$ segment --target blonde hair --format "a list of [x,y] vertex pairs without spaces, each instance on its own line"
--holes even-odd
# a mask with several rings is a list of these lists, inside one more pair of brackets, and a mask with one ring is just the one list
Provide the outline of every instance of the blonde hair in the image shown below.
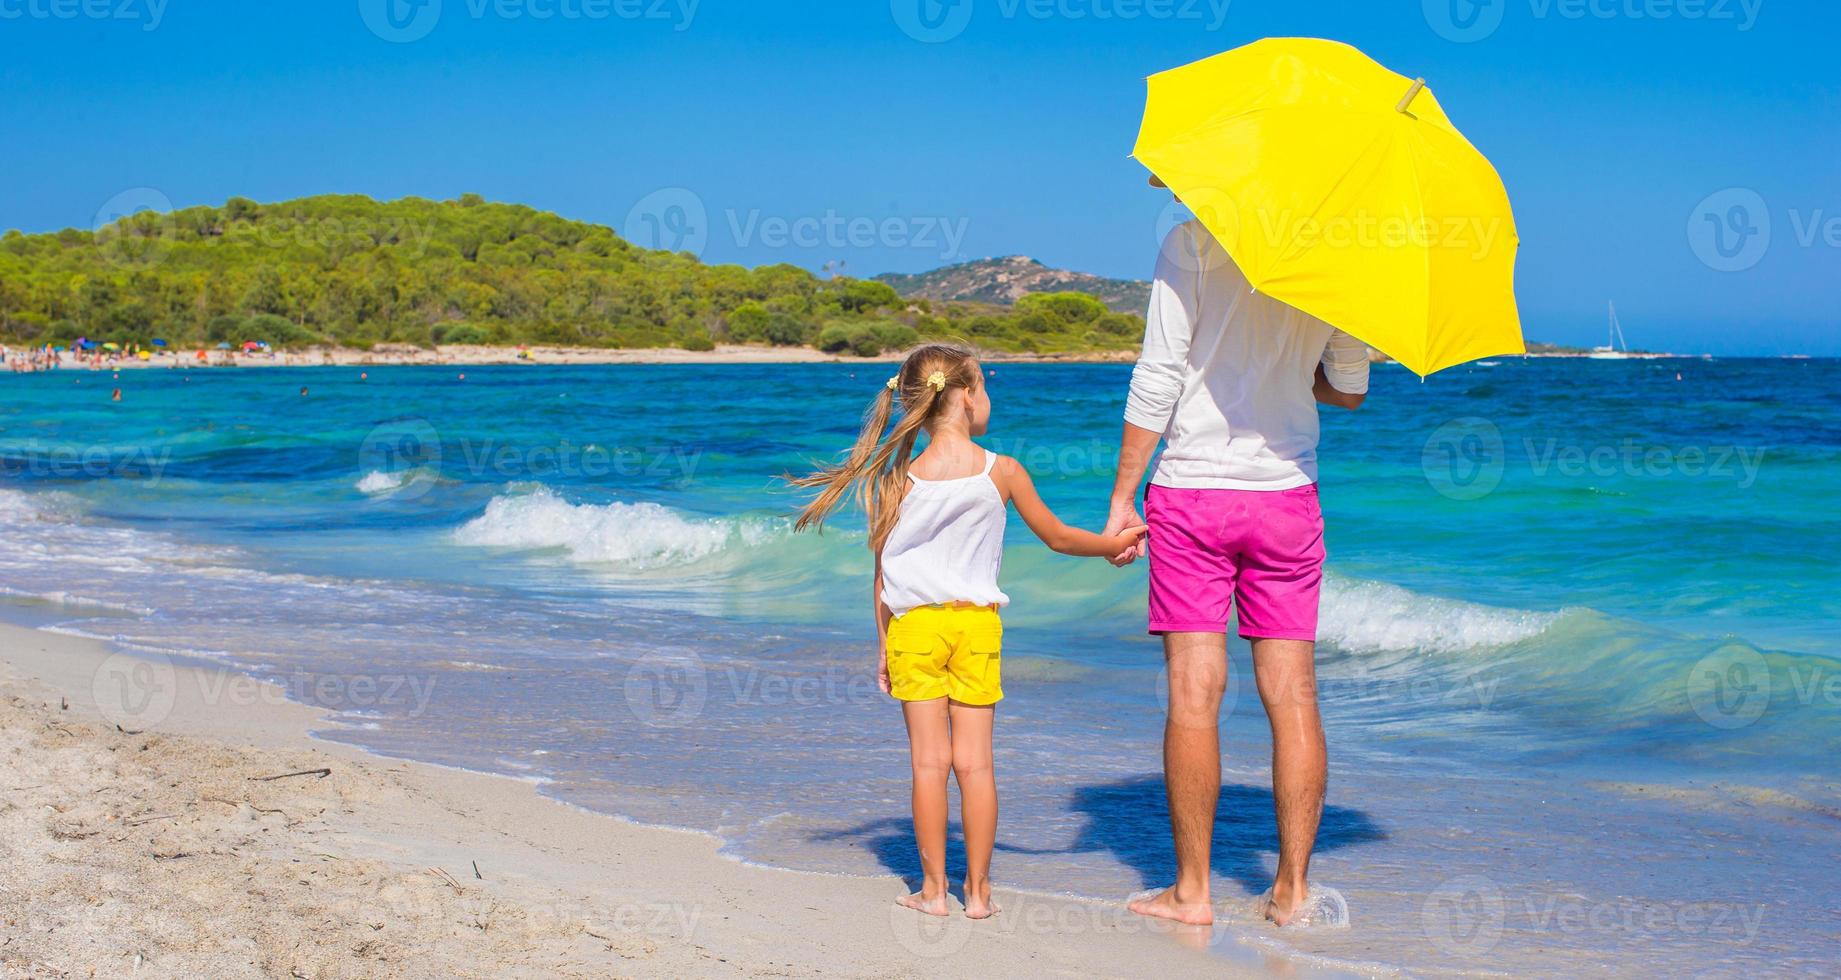
[[[935,343],[919,347],[908,353],[895,377],[879,392],[866,413],[857,441],[843,463],[820,469],[804,477],[788,477],[793,486],[821,491],[803,508],[794,527],[797,532],[813,526],[822,530],[823,521],[853,492],[868,516],[870,549],[879,552],[898,519],[900,505],[908,486],[908,470],[917,437],[937,420],[948,403],[947,393],[954,388],[975,389],[981,380],[975,353],[955,344]],[[884,439],[898,399],[902,412],[900,420]]]

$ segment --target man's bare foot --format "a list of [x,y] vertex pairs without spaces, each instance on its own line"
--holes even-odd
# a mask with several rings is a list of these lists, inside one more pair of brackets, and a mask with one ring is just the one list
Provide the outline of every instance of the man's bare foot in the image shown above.
[[1308,886],[1285,886],[1276,884],[1267,892],[1264,914],[1268,920],[1281,927],[1291,924],[1297,917],[1308,896]]
[[947,916],[950,911],[948,898],[943,889],[939,894],[929,897],[924,891],[901,897],[896,900],[898,905],[935,916]]
[[1001,909],[992,901],[990,885],[988,881],[977,884],[968,881],[964,888],[965,915],[970,919],[985,919],[995,914]]
[[1173,887],[1158,894],[1129,902],[1128,909],[1136,914],[1167,919],[1191,925],[1211,925],[1213,921],[1213,906],[1206,892],[1196,896],[1178,896],[1177,888]]
[[1257,900],[1266,918],[1278,927],[1347,928],[1350,920],[1347,902],[1336,889],[1321,886],[1279,889],[1275,886]]

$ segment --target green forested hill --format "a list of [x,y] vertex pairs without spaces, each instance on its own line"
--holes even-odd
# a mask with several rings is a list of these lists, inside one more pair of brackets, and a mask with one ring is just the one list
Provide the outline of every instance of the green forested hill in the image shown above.
[[822,279],[796,266],[707,265],[688,254],[641,249],[602,226],[467,195],[451,202],[409,198],[388,202],[344,194],[264,204],[237,197],[220,206],[137,213],[100,230],[0,236],[0,342],[69,344],[80,336],[126,344],[165,339],[178,348],[257,340],[294,348],[324,344],[367,348],[379,343],[707,348],[716,342],[802,344],[866,354],[904,346],[922,337],[951,337],[996,350],[1058,352],[1127,348],[1137,341],[1142,322],[1078,293],[1036,294],[1012,307],[902,300],[888,284],[844,278]]

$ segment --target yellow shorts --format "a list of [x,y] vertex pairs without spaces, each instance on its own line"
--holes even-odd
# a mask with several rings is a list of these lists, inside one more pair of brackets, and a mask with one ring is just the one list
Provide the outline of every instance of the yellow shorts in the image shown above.
[[964,704],[987,705],[1001,701],[1000,659],[1002,622],[995,606],[933,606],[918,607],[892,620],[888,627],[887,652],[892,695],[902,701],[920,701],[946,697]]

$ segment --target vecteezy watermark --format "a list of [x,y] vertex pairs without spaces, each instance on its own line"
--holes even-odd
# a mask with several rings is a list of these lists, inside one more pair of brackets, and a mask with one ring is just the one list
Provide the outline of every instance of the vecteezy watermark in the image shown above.
[[694,653],[675,654],[659,653],[642,658],[628,668],[623,692],[634,719],[650,727],[672,728],[688,726],[702,717],[710,704],[770,706],[796,709],[838,705],[882,703],[888,699],[880,690],[875,677],[867,671],[852,671],[832,666],[816,672],[768,670],[731,664],[713,671]]
[[[1156,677],[1155,695],[1167,719],[1185,727],[1205,727],[1218,722],[1222,714],[1231,714],[1237,704],[1239,691],[1238,671],[1233,668],[1228,658],[1216,665],[1211,664],[1172,680],[1167,662]],[[1207,708],[1212,701],[1216,707],[1211,719]]]
[[[380,929],[392,924],[414,929],[427,924],[463,922],[516,943],[519,939],[587,936],[608,944],[638,938],[692,940],[700,922],[704,907],[698,903],[630,902],[618,904],[554,893],[540,901],[508,905],[489,887],[479,887],[471,872],[462,872],[455,881],[433,870],[367,876],[366,888],[354,891],[336,890],[324,897],[331,903],[327,911],[343,920]],[[483,877],[500,871],[488,863]]]
[[707,210],[700,196],[686,188],[673,187],[656,190],[642,198],[632,206],[622,224],[622,236],[634,244],[644,248],[701,255],[709,241],[709,219]]
[[491,19],[511,21],[564,21],[568,22],[617,21],[664,23],[680,33],[691,28],[701,0],[359,0],[358,5],[362,20],[376,37],[394,43],[409,43],[428,37],[442,19],[445,7],[476,21]]
[[100,206],[92,219],[93,243],[104,260],[115,265],[133,268],[145,268],[163,261],[171,249],[176,233],[176,224],[172,216],[173,204],[165,194],[155,188],[137,187],[125,190],[111,197]]
[[1534,478],[1556,476],[1566,479],[1655,478],[1682,477],[1731,483],[1740,490],[1754,486],[1766,455],[1766,448],[1725,445],[1657,445],[1630,438],[1614,442],[1590,444],[1568,443],[1556,438],[1521,438],[1512,453],[1497,425],[1482,417],[1465,417],[1446,422],[1432,431],[1422,449],[1422,472],[1429,486],[1441,495],[1454,500],[1475,500],[1490,495],[1501,483],[1512,459],[1525,466]]
[[[692,483],[704,452],[696,446],[607,446],[561,442],[553,445],[462,439],[445,446],[437,429],[424,418],[407,417],[384,422],[371,430],[358,448],[356,465],[357,489],[370,496],[389,496],[399,503],[425,495],[445,472],[457,471],[474,478],[490,477],[502,482],[537,480],[648,480],[675,487]],[[6,472],[10,465],[6,456],[0,454],[0,472]]]
[[[1640,20],[1645,21],[1699,21],[1733,25],[1738,32],[1749,32],[1756,23],[1763,0],[1525,0],[1530,18],[1535,20],[1560,19],[1572,21]],[[1456,43],[1472,43],[1489,38],[1500,29],[1514,0],[1421,0],[1426,22],[1438,36]]]
[[1768,665],[1759,651],[1734,644],[1728,645],[1701,659],[1690,669],[1688,676],[1688,701],[1698,716],[1713,727],[1728,730],[1746,727],[1754,723],[1765,713],[1771,701],[1773,682]]
[[1736,187],[1716,192],[1703,199],[1692,211],[1687,222],[1687,240],[1696,257],[1709,268],[1722,272],[1739,272],[1755,267],[1767,253],[1772,238],[1771,216],[1763,197],[1754,190]]
[[1190,21],[1200,24],[1205,31],[1217,31],[1225,24],[1232,0],[889,0],[892,19],[906,36],[924,43],[941,43],[953,40],[965,32],[980,9],[1006,20],[1133,21],[1137,20]]
[[370,431],[359,447],[358,458],[359,489],[367,494],[389,490],[398,501],[412,500],[428,492],[442,465],[443,450],[438,431],[422,418],[406,417],[379,424]]
[[[944,216],[848,215],[831,208],[815,214],[769,214],[758,208],[728,208],[721,211],[720,228],[727,233],[729,243],[739,248],[857,250],[875,248],[923,250],[942,261],[961,257],[970,219]],[[655,190],[633,204],[621,225],[621,233],[628,241],[645,248],[702,255],[710,241],[712,230],[711,212],[700,195],[682,186]]]
[[145,479],[150,485],[160,481],[172,460],[172,447],[66,446],[43,449],[31,448],[0,448],[0,475],[44,479]]
[[156,651],[141,655],[117,653],[105,658],[92,676],[91,692],[98,709],[105,720],[123,730],[137,732],[157,727],[169,717],[177,702],[178,678],[170,658]]
[[1841,707],[1841,672],[1819,661],[1788,660],[1775,672],[1761,651],[1731,642],[1700,659],[1690,669],[1686,678],[1688,703],[1704,722],[1721,730],[1744,728],[1758,721],[1774,704],[1780,711],[1818,707],[1829,716]]
[[654,727],[676,728],[691,725],[701,717],[708,694],[708,673],[701,658],[692,651],[677,655],[656,654],[640,659],[629,668],[622,689],[629,709],[641,723]]
[[1755,483],[1767,450],[1762,447],[1685,445],[1681,446],[1654,445],[1627,438],[1616,443],[1587,446],[1562,444],[1558,439],[1537,440],[1525,437],[1521,444],[1531,471],[1537,478],[1552,472],[1567,478],[1596,477],[1662,477],[1674,475],[1732,482],[1738,489],[1749,489]]
[[1421,929],[1435,947],[1447,953],[1465,957],[1474,957],[1493,949],[1500,939],[1507,916],[1507,905],[1501,892],[1492,881],[1481,876],[1462,876],[1446,881],[1428,895],[1421,908]]
[[597,444],[521,445],[502,444],[491,440],[478,441],[462,440],[458,445],[457,461],[471,477],[494,476],[503,480],[592,479],[649,479],[680,487],[692,483],[704,450],[691,446],[634,447],[628,446],[604,447]]
[[374,711],[386,708],[411,719],[423,715],[434,698],[437,680],[434,675],[309,672],[299,671],[259,678],[227,671],[203,671],[181,674],[166,654],[150,651],[112,654],[99,665],[92,676],[91,694],[103,718],[124,731],[139,732],[159,727],[170,716],[186,687],[192,700],[208,709],[305,703],[337,711]]
[[1593,934],[1631,938],[1681,936],[1715,938],[1726,944],[1747,944],[1755,941],[1762,927],[1766,906],[1724,902],[1655,901],[1622,897],[1599,900],[1576,894],[1510,894],[1486,876],[1468,875],[1449,879],[1428,895],[1421,908],[1422,931],[1438,950],[1469,959],[1490,953],[1509,929],[1536,938],[1556,935],[1577,936]]
[[889,921],[891,934],[902,947],[919,958],[938,959],[961,953],[974,931],[987,936],[1018,937],[1066,937],[1084,935],[1170,934],[1195,928],[1130,912],[1125,902],[1097,902],[1049,898],[1007,892],[995,897],[1002,912],[991,918],[976,922],[959,913],[935,916],[890,903]]
[[[1412,249],[1440,252],[1473,259],[1486,257],[1513,240],[1513,227],[1504,216],[1452,214],[1433,216],[1360,210],[1340,214],[1320,215],[1286,208],[1274,209],[1239,206],[1232,195],[1210,188],[1190,189],[1188,197],[1171,201],[1159,210],[1152,227],[1163,258],[1188,271],[1200,270],[1213,241],[1231,254],[1243,243],[1261,246],[1263,253],[1279,255],[1305,251],[1341,250],[1378,252]],[[1209,234],[1171,238],[1172,231],[1192,220],[1199,220]]]
[[[1766,256],[1777,238],[1773,234],[1777,221],[1763,196],[1751,188],[1733,187],[1716,192],[1701,200],[1689,214],[1686,231],[1689,248],[1702,263],[1715,271],[1729,273],[1746,271],[1758,265]],[[1819,208],[1809,211],[1791,209],[1783,216],[1796,247],[1807,249],[1820,247],[1841,250],[1841,217]]]
[[1478,417],[1465,417],[1446,422],[1432,432],[1422,450],[1422,470],[1429,485],[1441,495],[1454,500],[1475,500],[1489,495],[1501,484],[1506,468],[1506,453],[1501,430],[1490,420]]
[[734,243],[744,249],[756,244],[767,249],[866,249],[875,247],[924,250],[941,260],[960,258],[970,219],[926,216],[849,217],[829,208],[821,215],[797,216],[763,215],[759,208],[744,212],[732,209],[726,212],[728,227]]
[[143,32],[156,30],[162,22],[169,0],[0,0],[0,21],[15,20],[78,20],[138,23]]
[[273,249],[297,247],[321,250],[344,243],[356,243],[363,249],[386,245],[399,247],[401,256],[412,259],[423,257],[436,235],[437,222],[433,220],[418,222],[399,217],[373,219],[330,216],[294,219],[274,214],[264,221],[232,221],[224,227],[219,240],[223,242]]

